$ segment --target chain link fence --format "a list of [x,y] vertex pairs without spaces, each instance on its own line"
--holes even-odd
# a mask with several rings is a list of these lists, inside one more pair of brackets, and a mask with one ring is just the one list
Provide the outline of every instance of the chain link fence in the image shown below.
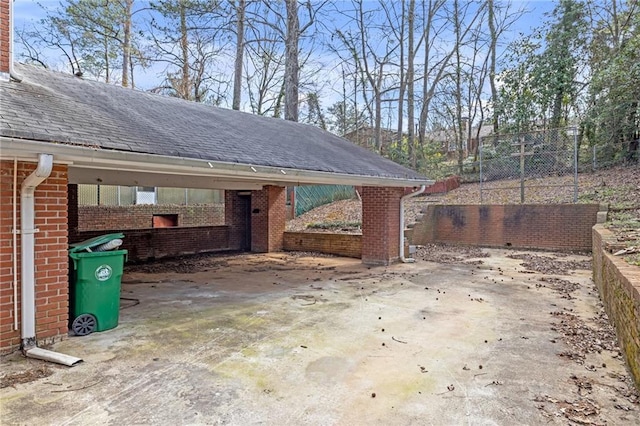
[[579,170],[587,172],[616,166],[637,163],[640,161],[639,155],[640,155],[639,147],[640,141],[628,141],[617,144],[608,144],[589,146],[580,149],[579,156]]
[[316,185],[312,186],[301,186],[295,187],[294,197],[295,201],[295,216],[298,216],[318,206],[340,200],[349,199],[355,197],[355,190],[353,186],[341,185]]
[[[480,184],[480,203],[504,203],[508,200],[519,199],[521,203],[526,203],[528,193],[553,190],[556,202],[577,202],[578,188],[577,174],[578,170],[577,128],[564,128],[505,135],[494,135],[482,138],[479,147],[479,158],[478,177]],[[546,182],[542,184],[539,179],[553,177],[552,183]]]

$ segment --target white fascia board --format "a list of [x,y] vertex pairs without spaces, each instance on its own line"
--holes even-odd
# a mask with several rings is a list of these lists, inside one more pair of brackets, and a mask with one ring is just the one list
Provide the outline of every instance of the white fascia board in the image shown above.
[[261,190],[264,186],[259,183],[247,181],[237,181],[226,179],[221,179],[216,177],[187,175],[133,171],[105,169],[86,168],[71,166],[68,172],[68,182],[72,184],[87,184],[110,185],[133,186],[149,186],[185,188],[213,189],[228,190]]
[[249,182],[262,185],[276,184],[281,185],[330,184],[390,187],[413,187],[423,185],[432,185],[435,181],[356,175],[275,167],[167,156],[92,148],[83,146],[0,137],[0,159],[11,159],[15,157],[23,160],[36,161],[38,153],[53,154],[55,163],[68,163],[70,169],[109,170],[123,172],[141,172],[179,176],[199,176],[237,182]]

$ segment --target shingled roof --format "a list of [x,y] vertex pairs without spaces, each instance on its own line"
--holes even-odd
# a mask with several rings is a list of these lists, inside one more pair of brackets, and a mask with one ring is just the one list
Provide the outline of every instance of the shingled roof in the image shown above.
[[60,145],[94,150],[93,156],[114,152],[149,155],[148,159],[171,157],[183,160],[201,160],[214,169],[221,165],[242,165],[280,169],[283,176],[290,170],[304,171],[319,175],[337,174],[354,184],[376,178],[381,186],[385,182],[391,186],[413,186],[429,182],[425,177],[335,135],[312,126],[230,110],[101,83],[29,65],[16,64],[15,70],[23,76],[23,82],[0,82],[0,136],[4,142],[19,140]]

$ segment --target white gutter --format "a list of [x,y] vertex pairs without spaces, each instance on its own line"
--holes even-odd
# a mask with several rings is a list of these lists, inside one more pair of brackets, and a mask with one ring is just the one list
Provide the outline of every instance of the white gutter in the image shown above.
[[38,231],[35,227],[35,188],[50,176],[53,166],[53,156],[49,154],[39,154],[37,169],[29,175],[22,183],[21,190],[21,275],[21,327],[22,349],[26,356],[50,361],[72,366],[82,361],[81,359],[37,348],[36,333],[35,304],[35,235]]
[[404,251],[404,239],[405,225],[404,204],[405,200],[414,197],[423,193],[426,189],[426,185],[422,185],[419,190],[416,191],[403,196],[400,201],[400,223],[399,225],[400,229],[399,246],[400,258],[401,262],[406,263],[412,263],[416,260],[412,258],[405,258]]
[[435,181],[404,178],[398,178],[379,176],[371,176],[257,165],[176,157],[94,148],[68,144],[37,141],[4,137],[0,137],[0,152],[5,156],[31,157],[36,152],[46,151],[56,155],[56,162],[69,162],[71,168],[83,168],[109,170],[162,173],[177,175],[204,176],[277,185],[324,184],[334,184],[364,186],[373,186],[402,187],[424,185],[431,185]]
[[9,16],[9,42],[8,46],[9,54],[9,72],[10,78],[18,82],[22,81],[23,77],[18,74],[14,69],[14,29],[13,6],[14,0],[9,0],[10,5]]

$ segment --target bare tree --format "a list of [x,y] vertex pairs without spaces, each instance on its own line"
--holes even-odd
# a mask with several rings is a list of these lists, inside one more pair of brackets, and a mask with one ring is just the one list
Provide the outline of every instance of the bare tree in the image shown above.
[[218,43],[218,36],[225,28],[226,19],[222,19],[218,5],[202,0],[167,0],[153,4],[154,11],[162,16],[162,20],[153,20],[150,35],[155,53],[155,61],[166,65],[164,83],[153,90],[185,99],[201,102],[220,103],[225,95],[228,82],[224,73],[216,69],[216,60],[221,56],[225,46]]
[[299,90],[299,63],[298,59],[299,39],[301,31],[298,16],[298,0],[285,0],[286,8],[286,16],[287,27],[285,45],[286,50],[285,59],[285,119],[291,121],[298,121],[298,116],[299,108],[298,104]]
[[409,156],[411,163],[414,168],[416,167],[415,142],[414,120],[415,104],[414,87],[415,89],[414,74],[414,62],[416,51],[414,48],[414,36],[415,6],[415,0],[410,0],[409,3],[408,17],[407,21],[408,25],[408,45],[407,72],[407,123],[408,127],[407,136],[407,141],[409,152]]
[[254,33],[254,38],[247,46],[247,52],[245,82],[251,110],[254,114],[263,115],[271,114],[275,116],[279,115],[279,105],[281,94],[281,90],[284,84],[284,54],[280,51],[278,39],[269,27],[262,27],[262,33]]
[[498,39],[497,35],[495,17],[495,7],[494,0],[487,0],[488,23],[490,39],[489,54],[490,59],[489,64],[489,78],[491,93],[491,98],[492,106],[494,111],[492,121],[494,134],[498,134],[499,130],[499,124],[498,115],[495,110],[497,103],[498,93],[496,83],[496,66],[497,44]]
[[406,0],[399,1],[400,11],[395,10],[399,2],[389,2],[380,0],[380,4],[385,14],[387,22],[396,39],[399,46],[398,67],[397,111],[396,109],[397,119],[397,135],[398,151],[403,153],[404,149],[403,145],[404,135],[404,108],[407,80],[405,66],[406,51],[405,44],[405,35],[407,22],[406,7]]

